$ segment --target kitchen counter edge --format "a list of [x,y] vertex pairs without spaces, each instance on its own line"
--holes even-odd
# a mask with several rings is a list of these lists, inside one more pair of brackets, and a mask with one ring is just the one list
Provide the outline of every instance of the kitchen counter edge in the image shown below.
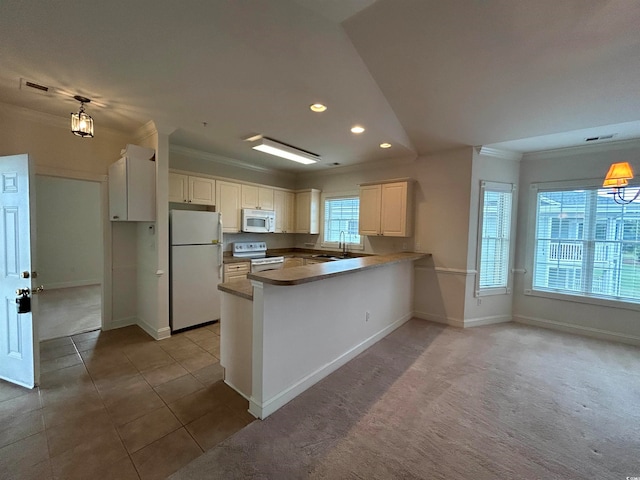
[[293,286],[318,281],[337,276],[352,273],[395,263],[418,260],[429,256],[431,254],[410,252],[403,252],[383,255],[376,255],[308,265],[278,270],[273,270],[247,274],[247,278],[267,284],[278,286]]

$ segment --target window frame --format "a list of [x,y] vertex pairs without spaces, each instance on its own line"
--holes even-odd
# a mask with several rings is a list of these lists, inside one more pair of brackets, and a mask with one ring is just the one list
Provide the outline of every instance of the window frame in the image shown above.
[[[325,241],[325,230],[326,216],[325,205],[327,200],[335,200],[357,198],[359,199],[359,191],[348,191],[344,192],[321,193],[321,213],[320,238],[321,240],[320,247],[339,250],[339,242],[331,242]],[[364,235],[359,235],[360,239],[360,243],[347,242],[347,250],[364,250]]]
[[[512,293],[514,248],[514,243],[516,203],[516,185],[512,183],[487,181],[480,181],[477,240],[476,263],[475,297],[501,295],[508,295]],[[508,247],[506,271],[506,282],[504,286],[496,287],[480,287],[483,239],[484,215],[485,193],[488,191],[493,192],[506,193],[510,193],[511,210],[510,208]]]
[[527,221],[527,235],[525,251],[525,258],[524,295],[536,297],[580,303],[636,311],[640,311],[640,303],[611,298],[595,296],[587,296],[565,292],[538,290],[533,288],[534,276],[535,249],[537,230],[538,191],[561,191],[587,189],[602,189],[602,179],[584,179],[582,180],[573,180],[531,183],[528,202],[529,206],[529,213]]

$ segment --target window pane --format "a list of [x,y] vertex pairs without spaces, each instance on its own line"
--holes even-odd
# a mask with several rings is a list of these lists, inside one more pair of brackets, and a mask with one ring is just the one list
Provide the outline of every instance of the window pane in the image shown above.
[[640,201],[625,205],[616,204],[606,189],[586,189],[545,192],[538,192],[537,201],[533,283],[533,289],[570,293],[576,295],[605,297],[640,303]]
[[492,191],[484,188],[483,201],[483,208],[481,222],[481,226],[479,278],[478,288],[506,288],[508,281],[509,253],[510,243],[512,193],[508,191]]
[[359,197],[348,197],[344,198],[330,198],[325,200],[324,242],[341,242],[341,232],[343,232],[343,238],[347,243],[360,244],[360,237],[358,233],[359,205]]

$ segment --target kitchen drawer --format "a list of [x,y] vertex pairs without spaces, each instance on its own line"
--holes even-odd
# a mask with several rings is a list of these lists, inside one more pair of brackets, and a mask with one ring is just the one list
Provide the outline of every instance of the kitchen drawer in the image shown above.
[[240,279],[246,278],[246,276],[250,270],[250,262],[246,261],[247,262],[239,262],[224,264],[224,282]]

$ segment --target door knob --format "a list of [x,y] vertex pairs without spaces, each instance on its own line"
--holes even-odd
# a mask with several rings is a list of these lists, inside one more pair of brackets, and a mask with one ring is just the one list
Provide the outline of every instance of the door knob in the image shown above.
[[32,293],[35,294],[43,292],[45,289],[43,285],[40,285],[34,289]]
[[20,296],[22,295],[23,296],[29,295],[31,292],[31,290],[27,287],[25,288],[20,288],[16,290],[16,294]]

